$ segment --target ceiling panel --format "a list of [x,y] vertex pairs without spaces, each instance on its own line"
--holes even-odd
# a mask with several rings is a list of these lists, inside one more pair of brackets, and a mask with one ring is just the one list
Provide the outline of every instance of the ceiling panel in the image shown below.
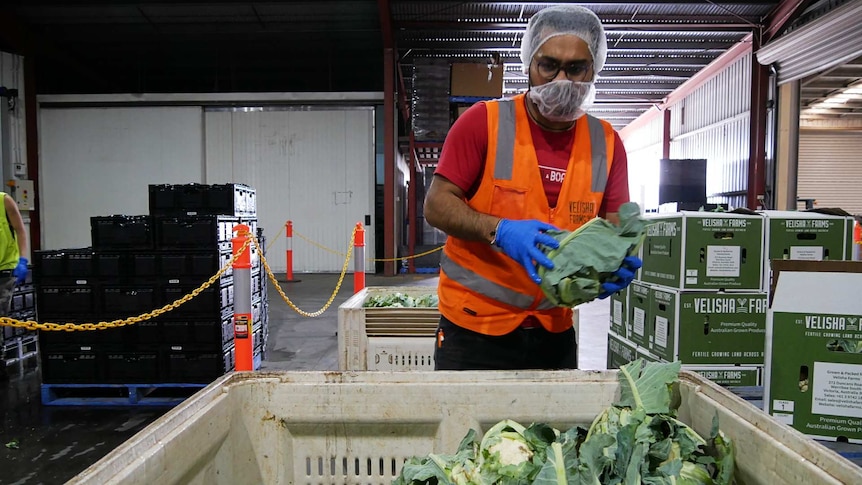
[[[519,42],[528,18],[553,2],[484,2],[373,0],[270,1],[262,2],[186,0],[176,2],[165,0],[5,0],[3,14],[24,27],[38,49],[37,90],[42,93],[173,91],[301,91],[334,89],[356,91],[383,90],[383,45],[380,4],[389,4],[398,57],[409,90],[412,63],[422,58],[485,62],[494,57],[505,65],[505,92],[511,94],[527,88],[519,57]],[[595,11],[605,24],[609,42],[608,61],[597,82],[597,114],[609,117],[618,129],[654,105],[767,20],[780,1],[599,1],[579,3]],[[828,97],[862,76],[862,59],[810,79],[803,86],[804,101],[810,104]],[[16,52],[25,40],[0,31],[0,49]]]

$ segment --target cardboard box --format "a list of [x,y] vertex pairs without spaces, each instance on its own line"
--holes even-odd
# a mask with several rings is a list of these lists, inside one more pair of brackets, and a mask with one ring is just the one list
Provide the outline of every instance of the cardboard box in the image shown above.
[[610,322],[610,330],[623,337],[627,337],[628,312],[629,288],[627,287],[622,290],[610,296],[610,310],[609,314]]
[[720,290],[761,291],[763,284],[763,216],[728,213],[684,212],[647,216],[648,225],[642,253],[642,278],[644,282],[687,290]]
[[644,360],[646,362],[660,362],[661,360],[659,357],[649,352],[646,348],[638,347],[637,352],[637,357]]
[[773,302],[767,316],[767,345],[764,410],[778,420],[811,437],[844,440],[862,444],[862,335],[862,299],[859,292],[862,287],[862,265],[858,264],[854,273],[790,271],[782,271],[778,276]]
[[862,272],[862,261],[816,261],[794,260],[773,260],[771,263],[772,268],[771,275],[771,279],[769,283],[769,305],[772,306],[777,281],[780,274],[787,271],[806,272],[855,273]]
[[695,372],[719,385],[727,387],[754,387],[762,385],[762,378],[763,366],[709,366],[703,365],[693,366],[683,365],[681,369]]
[[609,332],[608,337],[607,369],[618,369],[622,366],[631,362],[637,359],[637,346],[636,344],[613,332]]
[[763,365],[764,359],[767,301],[767,296],[764,292],[742,293],[710,293],[699,291],[682,291],[668,288],[654,287],[650,291],[651,338],[647,348],[654,354],[667,361],[679,360],[684,364]]
[[626,337],[638,345],[646,348],[649,340],[651,336],[649,332],[651,319],[650,302],[650,286],[638,281],[634,281],[629,286],[629,300],[628,321],[626,329]]
[[835,216],[811,212],[787,211],[760,211],[766,218],[765,235],[766,241],[765,246],[768,259],[813,260],[846,260],[851,258],[852,233],[847,230],[848,225],[852,228],[853,221],[852,217]]
[[503,66],[480,63],[453,63],[451,67],[451,73],[450,96],[493,98],[502,98],[503,84]]

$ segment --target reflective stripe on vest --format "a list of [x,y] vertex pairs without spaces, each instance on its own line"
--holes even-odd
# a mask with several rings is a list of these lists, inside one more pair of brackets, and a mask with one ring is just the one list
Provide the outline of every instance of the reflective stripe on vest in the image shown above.
[[[515,105],[512,99],[498,99],[499,112],[498,135],[497,139],[496,156],[494,176],[500,180],[511,180],[514,162],[515,128]],[[591,168],[592,173],[591,190],[595,192],[604,192],[608,179],[607,150],[604,129],[600,120],[590,115],[584,115],[587,117],[591,148],[591,157],[592,161]]]
[[[534,302],[534,296],[524,294],[495,283],[474,272],[467,269],[451,260],[443,251],[440,260],[441,269],[451,279],[487,297],[524,310],[532,309]],[[539,310],[548,310],[557,306],[544,297],[541,302],[535,309]]]

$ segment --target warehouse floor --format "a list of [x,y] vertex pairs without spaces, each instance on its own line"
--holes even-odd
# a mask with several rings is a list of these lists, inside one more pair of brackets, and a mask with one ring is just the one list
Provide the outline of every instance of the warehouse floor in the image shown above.
[[[0,451],[0,484],[63,484],[165,413],[168,409],[147,407],[121,408],[87,408],[42,406],[40,399],[40,376],[36,359],[7,368],[12,378],[7,382],[0,382],[0,443],[5,445]],[[285,303],[271,285],[269,289],[270,332],[267,357],[261,368],[268,370],[337,370],[337,307],[352,295],[353,279],[348,274],[328,309],[320,317],[305,317]],[[608,303],[603,300],[580,306],[580,339],[579,367],[586,369],[605,369],[608,322]],[[305,312],[316,312],[329,300],[338,282],[338,275],[324,274],[295,274],[295,282],[280,284],[287,296],[296,307]],[[367,275],[366,286],[403,286],[422,285],[434,287],[437,278],[433,275],[402,275],[391,277]],[[847,448],[841,453],[859,460],[858,448]]]

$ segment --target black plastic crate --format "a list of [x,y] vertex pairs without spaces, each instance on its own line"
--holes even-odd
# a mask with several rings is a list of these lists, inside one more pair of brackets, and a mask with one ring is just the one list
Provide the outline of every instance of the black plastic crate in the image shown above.
[[44,346],[41,355],[41,366],[42,382],[47,384],[58,383],[98,383],[103,381],[103,360],[99,353],[92,350],[45,351]]
[[180,346],[172,346],[166,352],[166,373],[165,378],[167,382],[180,383],[208,383],[234,369],[235,361],[234,347],[224,351],[212,352],[188,350]]
[[31,289],[27,291],[17,291],[13,294],[11,302],[11,312],[21,312],[31,310],[35,310],[35,289]]
[[207,199],[207,208],[211,213],[220,214],[232,214],[242,216],[256,216],[256,193],[254,189],[242,184],[221,184],[210,186]]
[[[191,317],[214,318],[220,318],[223,314],[233,313],[233,285],[220,287],[210,286],[196,296],[164,315],[170,318],[187,318]],[[162,306],[171,303],[190,293],[199,286],[195,285],[181,285],[166,284],[162,287]]]
[[203,319],[166,319],[161,322],[163,331],[164,343],[174,346],[180,346],[200,349],[223,349],[229,347],[234,337],[232,315],[223,315],[217,318]]
[[157,235],[156,245],[159,250],[222,250],[229,249],[233,227],[239,222],[239,218],[230,216],[203,215],[195,216],[169,217],[165,216],[156,218]]
[[155,278],[160,274],[159,259],[160,255],[153,251],[144,251],[142,252],[99,252],[94,255],[94,263],[95,273],[102,282],[117,281],[126,281],[136,278],[140,279]]
[[262,325],[253,326],[252,335],[253,345],[253,349],[259,348],[263,346],[265,342],[264,338],[265,336],[264,331]]
[[89,283],[78,285],[42,285],[36,288],[36,307],[40,319],[51,318],[67,318],[74,315],[89,315],[94,313],[97,300],[97,286]]
[[[135,325],[126,325],[119,327],[112,327],[101,330],[76,330],[72,331],[58,330],[39,330],[40,343],[51,348],[63,348],[83,346],[102,346],[107,343],[121,347],[127,344],[134,345],[137,338]],[[61,317],[53,318],[40,318],[39,322],[63,324],[70,323],[79,325],[87,323],[96,324],[103,321],[107,322],[117,319],[125,318],[125,315],[112,315],[91,314],[87,315],[76,315],[65,318]]]
[[73,248],[75,249],[43,250],[33,252],[32,272],[36,280],[41,283],[47,283],[89,278],[94,275],[93,258],[93,248]]
[[91,217],[91,229],[93,250],[99,252],[145,250],[154,250],[154,230],[151,216],[147,215],[130,216],[126,215],[112,215],[110,216],[99,216]]
[[[160,255],[159,270],[161,275],[178,275],[198,277],[202,281],[215,274],[231,260],[231,251],[213,249],[206,251],[182,251],[164,252]],[[231,276],[232,269],[229,265],[223,276]]]
[[109,383],[153,383],[160,382],[164,379],[161,369],[161,354],[157,350],[149,352],[118,351],[106,352],[104,358],[104,382]]
[[220,184],[216,185],[196,184],[162,184],[149,186],[149,200],[150,214],[174,216],[179,215],[219,215],[252,216],[256,215],[256,193],[254,189],[242,184]]
[[106,315],[119,315],[123,317],[129,317],[152,311],[160,307],[158,289],[153,285],[104,285],[101,289],[101,304],[99,309],[101,314]]
[[164,337],[164,331],[162,322],[155,318],[154,318],[134,323],[130,328],[134,329],[135,338],[134,336],[135,342],[142,346],[165,344]]

